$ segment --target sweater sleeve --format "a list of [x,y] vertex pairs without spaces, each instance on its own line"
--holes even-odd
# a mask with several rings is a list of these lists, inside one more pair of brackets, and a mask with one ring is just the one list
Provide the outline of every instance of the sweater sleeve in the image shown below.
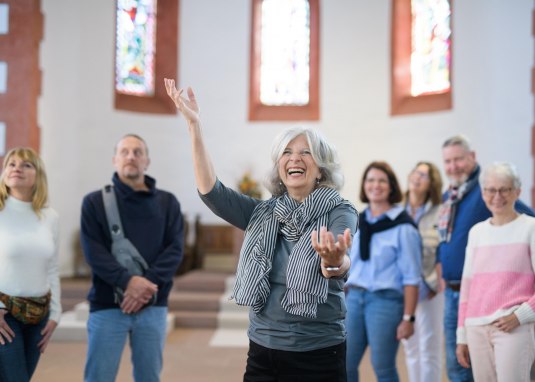
[[54,247],[54,255],[49,263],[48,272],[48,281],[51,292],[51,302],[49,319],[59,323],[62,311],[61,302],[61,292],[59,276],[59,220],[57,214],[53,211],[51,222],[51,228],[53,233]]
[[211,191],[204,195],[199,193],[201,199],[213,213],[220,217],[229,223],[243,230],[245,230],[255,208],[262,201],[257,199],[241,194],[227,187],[217,179],[216,183]]
[[397,262],[402,276],[402,283],[404,286],[409,285],[418,286],[421,280],[422,242],[418,230],[410,224],[400,224],[399,245],[399,254]]
[[[524,324],[528,323],[535,322],[535,294],[529,298],[529,300],[521,304],[519,308],[514,312],[518,319],[520,324]],[[532,269],[535,279],[535,224],[531,224],[530,227],[531,227],[530,231],[528,235],[529,239],[530,257],[531,261]]]
[[471,229],[469,233],[467,245],[465,253],[465,261],[463,269],[459,301],[458,316],[458,325],[456,333],[457,337],[457,344],[465,344],[467,343],[465,326],[464,323],[465,322],[467,305],[469,299],[469,295],[471,276],[472,271],[471,266],[474,242],[474,238],[476,234],[474,229]]

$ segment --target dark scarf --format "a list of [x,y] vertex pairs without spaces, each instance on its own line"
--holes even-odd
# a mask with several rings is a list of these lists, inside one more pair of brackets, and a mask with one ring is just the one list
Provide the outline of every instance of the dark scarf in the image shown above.
[[286,240],[296,242],[290,254],[287,271],[287,290],[280,303],[287,313],[315,318],[317,313],[317,305],[326,302],[328,290],[328,280],[320,274],[320,258],[311,246],[311,232],[327,225],[329,212],[341,204],[352,205],[343,199],[335,189],[322,187],[313,191],[303,202],[299,203],[286,194],[276,198],[272,198],[258,205],[255,209],[247,227],[243,245],[240,254],[235,285],[232,296],[238,304],[251,306],[256,314],[262,310],[270,293],[269,274],[271,270],[273,257],[278,235],[282,234]]
[[417,228],[416,224],[407,212],[404,209],[393,221],[387,215],[383,218],[372,225],[367,221],[365,212],[361,213],[359,217],[360,245],[360,256],[363,261],[369,260],[370,256],[370,244],[372,236],[375,233],[387,230],[401,224],[410,224]]
[[466,181],[459,187],[449,187],[447,198],[441,205],[438,216],[438,230],[440,242],[449,242],[451,238],[457,207],[460,202],[477,184],[480,172],[480,168],[477,164],[475,169]]

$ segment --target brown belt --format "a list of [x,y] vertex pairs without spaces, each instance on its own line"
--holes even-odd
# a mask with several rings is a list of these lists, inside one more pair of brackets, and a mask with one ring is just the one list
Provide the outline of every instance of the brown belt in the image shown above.
[[446,283],[447,287],[456,292],[460,291],[461,284],[459,283]]

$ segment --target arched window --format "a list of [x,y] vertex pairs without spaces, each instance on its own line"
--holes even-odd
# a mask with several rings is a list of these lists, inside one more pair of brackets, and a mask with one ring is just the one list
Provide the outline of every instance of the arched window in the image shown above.
[[319,0],[252,0],[252,18],[250,74],[249,120],[319,120]]
[[391,97],[391,115],[416,113],[452,109],[452,40],[451,17],[451,0],[392,0],[392,65],[391,78],[392,82]]
[[177,69],[178,11],[178,0],[117,0],[116,16],[115,73],[115,107],[119,109],[139,112],[172,114],[176,113],[176,108],[172,102],[167,96],[163,84],[163,77],[176,78]]

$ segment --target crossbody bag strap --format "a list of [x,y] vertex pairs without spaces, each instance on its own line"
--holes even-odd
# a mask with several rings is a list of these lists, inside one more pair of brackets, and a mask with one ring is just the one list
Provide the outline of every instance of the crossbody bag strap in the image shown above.
[[[118,208],[117,201],[114,189],[112,185],[105,185],[102,190],[103,201],[111,237],[114,242],[122,239],[130,242],[133,250],[128,252],[146,271],[149,267],[144,258],[140,254],[133,244],[125,237]],[[112,252],[113,255],[117,258],[116,254]]]
[[102,190],[103,201],[109,229],[111,234],[112,240],[116,240],[124,237],[122,225],[118,209],[116,197],[113,186],[111,185],[105,185]]

